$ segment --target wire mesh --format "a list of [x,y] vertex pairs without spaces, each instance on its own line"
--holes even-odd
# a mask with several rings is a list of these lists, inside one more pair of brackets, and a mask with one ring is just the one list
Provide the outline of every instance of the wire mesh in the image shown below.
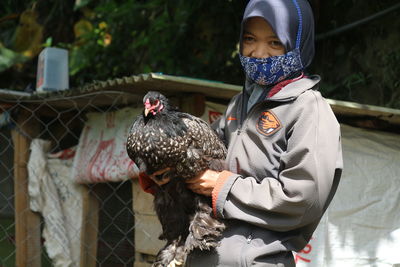
[[[79,145],[81,134],[87,121],[87,113],[107,114],[115,112],[123,108],[137,106],[140,98],[136,95],[127,93],[102,91],[70,97],[37,97],[32,99],[25,97],[0,100],[0,267],[27,266],[101,266],[105,267],[132,266],[149,266],[154,255],[136,251],[138,239],[134,237],[138,232],[142,242],[151,246],[156,252],[161,244],[153,241],[159,233],[148,233],[145,229],[149,224],[144,218],[148,216],[153,217],[151,198],[146,199],[142,204],[150,211],[145,217],[135,216],[133,200],[142,201],[133,195],[137,181],[130,179],[124,181],[96,183],[83,185],[77,184],[81,189],[82,198],[77,207],[63,207],[63,202],[68,196],[62,178],[52,176],[49,183],[42,187],[53,186],[57,189],[46,196],[45,192],[39,192],[39,196],[33,196],[31,190],[34,173],[28,171],[28,166],[33,157],[31,143],[36,139],[49,141],[50,147],[46,154],[48,161],[44,166],[51,174],[51,157]],[[64,209],[82,209],[81,227],[77,233],[58,234],[59,229],[48,225],[54,214],[43,209],[37,210],[37,205],[47,206],[50,202],[54,208],[58,206],[62,214],[60,225],[71,221]],[[50,240],[57,235],[73,236],[71,240],[79,241],[60,245],[67,250],[78,251],[79,257],[71,257],[69,261],[55,260],[61,252],[57,252],[57,244],[52,247],[57,238]],[[66,165],[68,170],[73,169],[72,158]],[[57,206],[56,201],[62,203]]]

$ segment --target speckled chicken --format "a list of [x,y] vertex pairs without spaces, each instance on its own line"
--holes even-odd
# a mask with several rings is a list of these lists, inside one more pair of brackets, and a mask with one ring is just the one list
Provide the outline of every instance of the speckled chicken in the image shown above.
[[191,179],[207,168],[219,171],[224,170],[224,160],[226,156],[226,150],[225,146],[208,124],[199,118],[179,111],[171,105],[166,97],[158,92],[150,91],[143,98],[144,112],[136,118],[128,134],[127,151],[130,158],[134,161],[141,171],[150,174],[167,168],[171,169],[156,179],[170,178],[170,182],[159,187],[155,194],[154,206],[163,230],[160,239],[168,240],[166,246],[158,253],[156,261],[152,266],[166,266],[173,261],[184,263],[189,252],[194,249],[209,250],[215,247],[221,234],[225,227],[222,222],[212,217],[211,201],[209,197],[194,193],[186,187],[185,179]]

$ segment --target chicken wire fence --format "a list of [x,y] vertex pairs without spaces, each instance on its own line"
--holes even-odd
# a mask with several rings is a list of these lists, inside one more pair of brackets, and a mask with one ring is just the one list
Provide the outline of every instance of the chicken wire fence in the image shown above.
[[[143,199],[134,193],[137,183],[136,179],[125,179],[84,183],[77,182],[71,173],[74,173],[76,151],[70,152],[82,143],[81,136],[88,121],[88,114],[113,114],[124,108],[138,108],[141,101],[141,96],[122,92],[103,92],[69,97],[55,96],[15,97],[0,99],[0,260],[0,267],[27,266],[145,266],[152,260],[152,253],[146,256],[146,251],[156,251],[160,245],[156,242],[159,233],[149,227],[149,223],[146,218],[155,217],[149,211],[152,207],[151,199],[147,196]],[[35,154],[32,145],[37,140],[44,140],[48,150]],[[116,156],[105,147],[100,157],[110,158]],[[54,171],[50,161],[62,165],[63,171]],[[140,205],[145,212],[139,216],[135,213],[135,205]],[[138,241],[145,243],[149,247],[138,252]],[[111,164],[117,162],[119,158],[106,160]],[[114,127],[118,128],[119,121],[114,121]]]

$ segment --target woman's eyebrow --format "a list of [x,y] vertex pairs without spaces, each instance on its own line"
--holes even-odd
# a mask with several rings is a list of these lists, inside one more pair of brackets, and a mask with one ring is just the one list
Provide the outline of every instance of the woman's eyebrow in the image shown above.
[[253,33],[247,30],[243,30],[243,34],[247,34],[254,35]]
[[[246,30],[244,28],[243,33],[243,35],[247,34],[255,36],[257,35],[251,32],[252,31]],[[272,34],[269,36],[266,37],[269,38],[279,39],[277,35],[276,34]]]

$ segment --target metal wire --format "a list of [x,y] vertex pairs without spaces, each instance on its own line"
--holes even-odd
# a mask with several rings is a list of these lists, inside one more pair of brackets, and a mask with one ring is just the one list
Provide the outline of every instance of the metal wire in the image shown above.
[[[16,222],[15,218],[16,214],[14,205],[16,194],[14,190],[15,170],[14,160],[14,153],[29,153],[29,148],[25,151],[15,151],[16,145],[13,140],[11,132],[14,131],[30,140],[38,137],[51,141],[52,146],[51,153],[79,144],[80,134],[87,120],[87,112],[96,112],[100,114],[113,112],[121,108],[121,102],[128,95],[132,95],[134,93],[113,91],[90,92],[77,96],[61,97],[46,99],[26,99],[26,95],[21,95],[21,99],[11,100],[0,100],[4,102],[13,102],[12,107],[5,108],[0,105],[0,114],[7,114],[0,128],[0,267],[11,267],[16,266],[16,256],[17,246],[22,245],[16,243]],[[128,180],[124,182],[109,182],[90,185],[89,190],[99,204],[97,253],[88,257],[95,259],[96,265],[106,267],[133,266],[135,258],[135,234],[143,232],[142,236],[146,236],[148,222],[136,216],[133,207],[132,181]],[[52,260],[47,253],[43,242],[41,242],[42,255],[41,260],[41,266],[53,266]],[[97,96],[102,96],[106,94],[112,94],[107,101],[107,106],[100,106],[96,104]],[[32,121],[39,126],[40,131],[33,135],[26,131]],[[55,107],[53,101],[65,100],[65,107],[61,110]],[[19,116],[22,109],[27,115],[26,121],[21,121]],[[42,219],[40,223],[40,228],[44,227],[46,214],[42,214]],[[153,241],[149,238],[146,242],[151,246]],[[76,99],[85,99],[77,104]],[[48,114],[38,111],[48,110]],[[78,261],[72,266],[80,266]],[[16,186],[28,186],[25,184],[20,184]],[[128,106],[136,106],[137,102]],[[155,248],[160,245],[152,244]],[[26,236],[26,240],[30,239],[30,236]],[[83,243],[83,247],[89,246]]]

